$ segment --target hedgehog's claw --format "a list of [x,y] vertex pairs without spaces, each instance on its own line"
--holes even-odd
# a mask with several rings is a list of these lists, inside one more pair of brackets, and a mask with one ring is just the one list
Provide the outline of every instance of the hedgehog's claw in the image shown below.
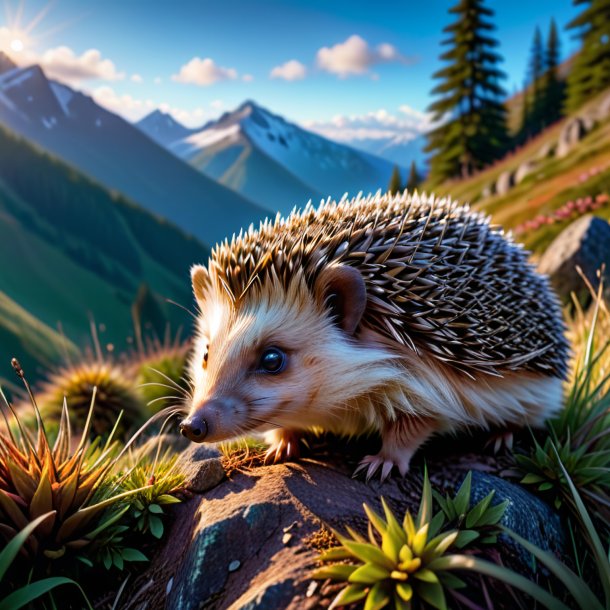
[[367,483],[376,475],[377,471],[381,468],[380,481],[383,482],[388,479],[394,466],[398,467],[400,474],[404,477],[408,471],[408,461],[401,460],[397,461],[388,458],[381,454],[375,455],[368,455],[363,458],[353,474],[354,479],[366,470],[365,479]]
[[275,430],[269,435],[267,439],[270,444],[270,446],[265,455],[264,462],[266,464],[277,463],[298,458],[300,454],[299,445],[300,438],[298,434],[292,431],[280,429],[281,430]]
[[486,448],[493,446],[493,451],[494,455],[507,452],[512,452],[514,440],[514,436],[512,431],[507,431],[492,435],[485,445]]

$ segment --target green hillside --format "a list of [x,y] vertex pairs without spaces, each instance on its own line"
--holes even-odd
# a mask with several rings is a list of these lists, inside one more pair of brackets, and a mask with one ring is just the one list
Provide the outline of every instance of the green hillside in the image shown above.
[[[166,302],[168,298],[186,306],[191,304],[188,270],[192,262],[205,260],[209,254],[207,248],[175,227],[101,187],[65,164],[60,162],[4,129],[0,130],[0,352],[47,366],[63,349],[61,336],[54,330],[59,326],[74,345],[82,345],[91,340],[90,317],[96,321],[102,344],[124,349],[133,335],[131,307],[141,286],[148,285],[159,308],[173,328],[189,323],[189,316],[180,309]],[[8,362],[0,362],[0,378],[9,375]]]
[[[526,228],[525,223],[540,218],[548,218],[571,203],[576,204],[589,198],[599,198],[603,202],[593,211],[598,216],[610,218],[610,204],[605,200],[610,191],[610,118],[601,119],[564,158],[557,158],[552,152],[541,159],[540,153],[544,148],[553,149],[566,125],[577,117],[590,116],[610,94],[610,89],[592,99],[576,113],[547,129],[520,149],[508,155],[502,160],[467,179],[448,181],[434,189],[439,195],[448,195],[461,202],[474,204],[475,208],[491,214],[494,221],[508,229],[516,230],[515,239],[524,244],[535,253],[541,252],[560,231],[585,210],[576,209],[563,220],[542,224],[537,228]],[[527,161],[535,164],[530,174],[504,194],[487,194],[486,192],[504,172],[514,172]]]

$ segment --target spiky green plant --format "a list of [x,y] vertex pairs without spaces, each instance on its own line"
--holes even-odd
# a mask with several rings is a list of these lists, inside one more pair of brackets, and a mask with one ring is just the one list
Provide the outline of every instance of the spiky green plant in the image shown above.
[[148,415],[143,402],[136,390],[133,378],[117,364],[105,357],[85,358],[79,363],[66,365],[51,373],[38,389],[37,395],[41,413],[46,423],[58,423],[62,416],[64,397],[68,403],[71,422],[77,432],[82,430],[88,416],[92,390],[97,387],[96,406],[90,429],[92,436],[107,435],[114,427],[118,417],[122,413],[121,423],[117,431],[121,435],[143,422]]
[[573,497],[563,470],[567,472],[576,487],[602,523],[608,521],[610,514],[610,337],[610,315],[602,297],[603,286],[600,282],[599,290],[594,295],[594,304],[589,314],[579,313],[572,324],[572,334],[577,339],[574,343],[575,355],[572,380],[564,408],[558,416],[549,423],[549,434],[542,440],[534,439],[531,451],[524,455],[516,455],[516,460],[523,474],[522,483],[533,486],[558,508],[566,501],[573,508]]
[[83,433],[77,446],[73,447],[69,411],[64,401],[56,442],[51,445],[37,404],[18,362],[14,359],[13,366],[25,385],[36,417],[36,430],[33,436],[22,424],[16,412],[0,390],[5,405],[15,420],[17,433],[13,433],[3,408],[7,432],[0,434],[0,534],[9,541],[32,520],[46,513],[52,513],[27,540],[24,549],[35,567],[44,566],[67,555],[76,554],[84,548],[112,522],[107,510],[143,490],[137,489],[124,490],[111,482],[112,472],[122,454],[114,437],[115,426],[104,443],[98,439],[89,441],[89,431],[92,424],[96,392],[93,388]]
[[148,406],[148,411],[151,415],[169,404],[183,402],[188,396],[190,389],[187,379],[186,370],[190,346],[190,342],[181,342],[179,333],[172,341],[168,334],[163,341],[149,341],[143,351],[135,356],[130,363],[130,369],[133,373],[136,386],[143,403]]
[[140,490],[128,500],[135,519],[137,530],[143,533],[149,532],[156,538],[161,538],[164,531],[162,517],[164,513],[163,506],[179,503],[180,501],[176,494],[183,489],[185,482],[185,475],[180,470],[177,463],[178,456],[170,454],[169,449],[162,457],[156,456],[153,461],[149,456],[143,460],[138,459],[126,475],[122,475],[121,488],[125,490]]
[[[425,473],[420,506],[416,520],[407,512],[401,525],[382,498],[385,520],[365,506],[365,510],[369,519],[368,540],[348,527],[349,538],[335,533],[341,545],[323,553],[319,560],[333,563],[315,571],[312,577],[347,582],[331,604],[329,610],[364,601],[364,610],[380,610],[391,605],[399,610],[431,607],[440,610],[447,610],[445,593],[462,587],[464,583],[454,572],[473,572],[498,580],[523,593],[550,610],[570,610],[562,598],[557,597],[542,587],[510,569],[472,555],[449,553],[449,549],[456,546],[459,530],[443,530],[446,508],[432,517],[432,489]],[[610,565],[607,554],[584,505],[565,468],[564,475],[587,536],[604,594],[604,604],[593,592],[587,582],[550,553],[539,548],[510,530],[498,524],[499,529],[524,547],[562,583],[580,610],[603,610],[610,607]],[[481,507],[480,502],[475,508],[462,510],[465,520],[469,514],[472,523],[477,522],[485,527],[487,521],[496,521],[502,516]],[[460,506],[466,506],[463,484],[459,496],[450,500],[449,514],[457,514]],[[481,520],[479,514],[488,516]],[[473,542],[466,540],[463,546]],[[435,493],[437,500],[442,497]]]
[[[314,578],[342,580],[350,583],[337,596],[331,605],[331,609],[365,599],[365,610],[380,609],[391,604],[400,610],[411,609],[413,603],[440,609],[447,609],[445,590],[464,587],[463,581],[443,568],[439,568],[438,559],[446,557],[449,548],[455,546],[461,534],[460,546],[465,546],[474,539],[468,533],[476,530],[442,529],[446,519],[444,511],[432,514],[432,488],[425,472],[421,503],[416,519],[407,510],[401,525],[382,497],[385,519],[364,504],[364,509],[369,519],[368,540],[350,528],[346,528],[350,537],[335,534],[342,545],[322,554],[320,561],[325,562],[348,560],[352,563],[338,563],[318,569],[314,574]],[[455,500],[443,501],[445,505],[455,509],[455,517],[464,515],[472,528],[496,525],[503,515],[506,505],[490,507],[492,493],[470,510],[470,479],[462,486]]]
[[477,541],[481,544],[492,544],[496,543],[499,531],[498,527],[502,517],[508,505],[508,500],[492,506],[491,504],[495,494],[493,490],[472,508],[470,500],[471,494],[472,473],[469,471],[457,492],[453,497],[448,494],[444,497],[435,490],[433,490],[434,499],[439,506],[444,517],[442,526],[458,529],[458,535],[453,545],[457,548],[463,548]]

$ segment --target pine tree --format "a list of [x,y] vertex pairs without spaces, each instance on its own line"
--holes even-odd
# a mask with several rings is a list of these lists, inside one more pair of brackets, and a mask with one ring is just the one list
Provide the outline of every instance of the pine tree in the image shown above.
[[522,94],[521,122],[517,138],[519,144],[525,143],[531,137],[530,112],[530,105],[528,93],[528,84],[526,80],[524,84]]
[[402,184],[402,180],[400,174],[398,166],[395,165],[389,183],[388,190],[391,194],[395,195],[403,190]]
[[568,86],[566,104],[567,111],[571,112],[577,109],[591,97],[610,85],[610,0],[574,0],[574,5],[586,5],[581,14],[572,21],[567,27],[577,31],[577,35],[582,41],[582,46],[574,61],[568,80]]
[[406,185],[406,189],[410,192],[414,191],[419,185],[421,181],[421,178],[417,170],[417,167],[415,161],[411,161],[410,171]]
[[529,68],[529,81],[531,85],[532,94],[528,120],[530,128],[529,130],[532,135],[539,133],[544,126],[544,97],[542,77],[545,69],[545,57],[542,36],[538,26],[535,31],[531,49]]
[[442,30],[449,36],[441,43],[450,48],[440,56],[446,65],[433,75],[440,82],[431,93],[439,98],[428,107],[439,126],[429,133],[426,151],[432,153],[430,175],[431,180],[436,183],[458,176],[469,176],[475,171],[503,155],[508,141],[506,126],[506,110],[502,103],[505,92],[499,83],[504,76],[497,66],[502,59],[495,49],[499,44],[490,34],[495,28],[491,22],[494,12],[484,5],[484,0],[461,0],[449,12],[458,16],[457,20]]
[[546,70],[543,81],[543,105],[546,125],[553,123],[561,118],[564,99],[564,85],[559,78],[558,69],[560,61],[560,41],[556,25],[553,18],[550,24],[545,57],[545,68]]

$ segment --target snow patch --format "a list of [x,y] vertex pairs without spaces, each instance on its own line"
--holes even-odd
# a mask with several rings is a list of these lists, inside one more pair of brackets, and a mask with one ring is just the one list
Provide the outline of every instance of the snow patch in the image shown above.
[[53,92],[66,117],[70,117],[68,106],[74,95],[72,90],[56,82],[50,81],[50,85]]

